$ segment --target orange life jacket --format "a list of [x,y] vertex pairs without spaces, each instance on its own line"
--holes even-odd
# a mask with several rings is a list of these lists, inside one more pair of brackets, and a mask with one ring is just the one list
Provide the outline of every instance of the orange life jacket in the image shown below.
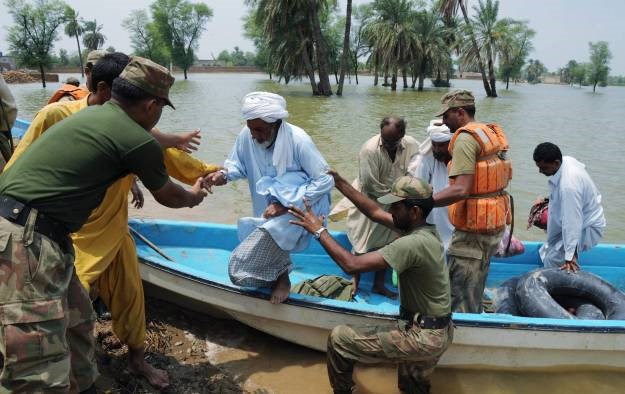
[[90,92],[85,88],[80,86],[78,87],[68,84],[63,84],[63,86],[54,93],[49,100],[48,103],[49,104],[59,101],[62,97],[68,95],[72,96],[74,100],[79,100],[87,96]]
[[[473,186],[470,197],[450,205],[448,209],[450,221],[456,229],[469,232],[488,233],[500,231],[511,222],[510,197],[504,190],[512,177],[511,161],[507,158],[508,144],[507,139],[501,127],[495,124],[469,123],[455,132],[449,144],[449,152],[453,155],[453,148],[456,140],[462,131],[468,133],[479,143],[480,151],[476,161]],[[454,184],[454,179],[450,179],[450,184]]]

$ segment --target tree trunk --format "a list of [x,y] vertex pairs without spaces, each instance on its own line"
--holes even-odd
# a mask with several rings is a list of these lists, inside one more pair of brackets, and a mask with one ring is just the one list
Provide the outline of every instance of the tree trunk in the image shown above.
[[341,96],[342,95],[345,73],[346,72],[349,54],[349,42],[351,26],[352,0],[347,0],[346,13],[346,20],[344,36],[343,49],[340,68],[340,76],[339,80],[336,95]]
[[[597,84],[597,82],[595,82],[593,86],[593,93],[595,93]],[[580,86],[581,88],[581,83]]]
[[81,51],[80,43],[78,35],[76,32],[76,30],[74,31],[77,43],[78,49],[79,59],[80,63],[81,77],[84,77],[84,69]]
[[392,73],[391,82],[391,89],[392,91],[396,91],[397,87],[397,69],[394,69]]
[[510,89],[509,88],[509,77],[510,76],[506,77],[506,90]]
[[186,67],[183,68],[184,80],[187,80],[188,79],[187,72],[188,68]]
[[487,96],[492,97],[492,93],[488,82],[486,76],[484,65],[480,55],[476,39],[468,17],[467,11],[463,0],[459,0],[458,2],[461,8],[466,25],[467,25],[471,41],[473,48],[476,54],[478,66],[479,70],[481,74],[484,87]]
[[40,63],[39,66],[41,79],[43,88],[46,88],[46,83],[44,67],[42,63]]
[[423,91],[425,75],[427,64],[427,60],[423,59],[421,62],[419,69],[419,78],[418,91]]
[[319,93],[325,96],[329,96],[332,95],[331,85],[329,81],[328,62],[328,55],[325,40],[322,34],[321,30],[319,17],[316,9],[313,8],[311,12],[314,39],[318,64],[319,80]]
[[403,68],[402,71],[403,84],[403,88],[406,89],[408,88],[407,76],[407,72],[406,68]]
[[[303,56],[305,70],[306,70],[311,86],[313,95],[317,96],[320,94],[318,86],[315,79],[315,75],[313,67],[311,63],[307,45],[304,45],[303,52],[302,56]],[[299,36],[302,37],[302,34]]]
[[491,96],[489,97],[497,97],[496,88],[496,83],[494,69],[494,64],[492,51],[490,45],[487,45],[488,67],[490,84],[491,92]]

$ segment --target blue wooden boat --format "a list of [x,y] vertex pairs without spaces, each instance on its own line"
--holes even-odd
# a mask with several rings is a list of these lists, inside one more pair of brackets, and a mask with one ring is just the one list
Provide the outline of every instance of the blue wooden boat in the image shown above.
[[[370,288],[371,277],[363,277],[360,291],[354,303],[294,294],[282,305],[274,305],[268,302],[269,292],[263,289],[243,288],[231,284],[227,272],[227,263],[230,252],[238,243],[236,228],[230,225],[194,222],[132,219],[129,224],[174,261],[169,261],[140,239],[136,238],[142,277],[149,287],[157,288],[161,295],[176,295],[182,304],[226,315],[264,332],[310,348],[325,351],[328,332],[337,324],[373,324],[398,318],[398,302],[366,291]],[[573,367],[625,367],[625,320],[574,320],[535,318],[489,313],[476,314],[454,313],[456,328],[453,344],[440,361],[442,366],[500,368],[536,368],[562,366]],[[622,246],[602,244],[581,256],[584,269],[603,277],[622,290],[625,289],[625,250]],[[317,242],[311,242],[309,249],[293,255],[294,269],[291,276],[292,283],[326,274],[344,275]],[[525,254],[505,259],[493,259],[486,287],[493,288],[509,278],[538,268],[538,243],[527,242]],[[332,233],[344,246],[350,247],[345,233]]]

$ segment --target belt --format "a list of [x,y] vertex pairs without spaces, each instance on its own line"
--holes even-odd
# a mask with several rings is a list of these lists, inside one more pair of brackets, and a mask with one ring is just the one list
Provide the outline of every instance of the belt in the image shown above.
[[[71,241],[69,237],[69,231],[61,224],[47,217],[43,214],[38,212],[35,221],[33,231],[47,237],[57,244],[66,253],[71,250]],[[0,195],[0,216],[13,223],[21,226],[25,225],[31,212],[31,208],[9,196],[5,195]]]
[[421,328],[426,329],[441,329],[446,327],[452,321],[451,317],[451,313],[444,316],[432,316],[421,314],[417,314],[415,318],[415,314],[400,306],[400,319],[407,321],[409,325],[416,324]]

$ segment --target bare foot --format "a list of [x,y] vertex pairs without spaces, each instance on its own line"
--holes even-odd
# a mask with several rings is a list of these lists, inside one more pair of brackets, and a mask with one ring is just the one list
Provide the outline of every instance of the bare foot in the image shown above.
[[380,294],[391,299],[396,299],[398,294],[389,290],[386,287],[382,286],[380,287],[373,287],[372,290],[373,293]]
[[169,385],[169,377],[166,371],[154,367],[147,362],[144,357],[144,348],[136,349],[130,348],[129,355],[129,364],[128,369],[132,374],[144,377],[152,386],[160,390],[167,388]]
[[272,291],[270,301],[273,304],[279,304],[283,302],[288,298],[290,291],[291,284],[289,279],[288,272],[286,272],[279,276],[272,288]]

